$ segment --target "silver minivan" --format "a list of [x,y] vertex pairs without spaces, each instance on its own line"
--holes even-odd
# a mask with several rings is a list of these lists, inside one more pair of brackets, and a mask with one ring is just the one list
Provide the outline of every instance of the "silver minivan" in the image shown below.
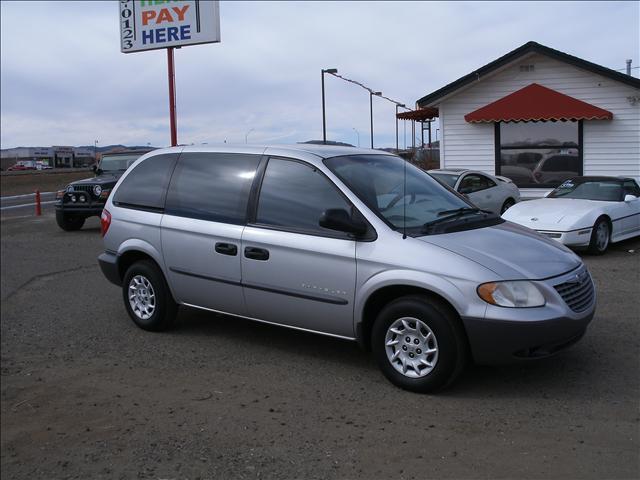
[[181,305],[355,341],[373,352],[384,375],[398,387],[426,393],[449,385],[462,370],[468,358],[484,365],[546,357],[580,340],[594,314],[597,296],[589,273],[580,258],[560,244],[478,208],[419,169],[396,156],[379,151],[332,146],[302,144],[291,146],[189,146],[156,150],[140,158],[117,183],[100,218],[105,249],[98,260],[108,280],[122,287],[125,309],[140,328],[156,331],[169,327]]

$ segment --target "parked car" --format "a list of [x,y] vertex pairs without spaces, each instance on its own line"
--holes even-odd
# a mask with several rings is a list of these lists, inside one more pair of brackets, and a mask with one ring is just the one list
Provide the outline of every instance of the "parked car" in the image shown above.
[[565,181],[545,198],[523,202],[503,214],[504,219],[529,227],[546,236],[571,247],[587,247],[592,254],[603,254],[610,244],[640,235],[640,189],[637,182],[632,178],[581,176]]
[[99,165],[94,168],[94,177],[73,182],[66,186],[64,190],[58,191],[56,197],[56,220],[59,227],[66,231],[73,231],[81,229],[86,219],[92,216],[100,216],[106,200],[118,180],[129,166],[149,150],[139,152],[113,153],[103,155]]
[[597,299],[592,279],[581,259],[566,247],[476,207],[410,163],[380,151],[321,145],[216,147],[203,145],[162,149],[143,156],[123,175],[108,199],[100,220],[105,250],[98,259],[106,279],[121,287],[124,305],[132,321],[144,330],[163,330],[175,319],[178,304],[358,342],[373,352],[383,373],[397,386],[419,392],[433,391],[451,383],[462,370],[469,354],[478,363],[491,364],[549,356],[581,339],[594,313]]
[[21,163],[17,163],[17,164],[11,166],[6,169],[9,171],[20,171],[33,170],[36,168],[30,165]]
[[580,170],[580,159],[578,155],[570,152],[565,154],[559,153],[550,154],[541,159],[532,172],[535,183],[547,185],[558,185],[568,178],[574,177]]
[[518,188],[509,178],[493,176],[483,172],[470,170],[444,169],[428,170],[430,175],[462,194],[467,196],[471,200],[474,205],[486,210],[501,214],[520,201],[520,193]]

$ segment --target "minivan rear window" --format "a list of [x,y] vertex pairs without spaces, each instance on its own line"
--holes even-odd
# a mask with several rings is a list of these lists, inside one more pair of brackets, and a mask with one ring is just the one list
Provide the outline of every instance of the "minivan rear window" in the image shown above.
[[123,180],[116,192],[113,200],[114,204],[121,207],[157,211],[163,211],[166,191],[178,154],[164,154],[150,157],[138,164]]
[[241,224],[245,223],[249,193],[260,159],[259,155],[224,153],[194,153],[182,153],[176,167],[168,190],[165,212],[166,214],[233,224]]

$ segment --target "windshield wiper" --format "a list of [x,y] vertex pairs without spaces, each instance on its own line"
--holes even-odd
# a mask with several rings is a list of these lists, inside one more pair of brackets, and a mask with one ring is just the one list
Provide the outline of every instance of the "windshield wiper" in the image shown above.
[[422,228],[425,233],[433,226],[456,218],[464,216],[471,213],[480,213],[489,214],[493,212],[483,210],[476,208],[467,207],[463,207],[458,209],[442,211],[437,214],[442,217],[423,224]]
[[449,210],[442,211],[437,214],[439,218],[440,217],[444,215],[448,215],[455,214],[471,212],[478,212],[483,211],[478,208],[473,207],[462,207],[457,209]]

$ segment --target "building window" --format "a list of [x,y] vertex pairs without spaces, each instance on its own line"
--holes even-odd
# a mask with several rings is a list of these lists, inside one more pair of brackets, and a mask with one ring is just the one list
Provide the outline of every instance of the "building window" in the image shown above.
[[500,122],[495,124],[496,148],[496,174],[510,178],[518,187],[556,187],[565,180],[582,174],[583,169],[582,158],[582,121],[550,122]]

